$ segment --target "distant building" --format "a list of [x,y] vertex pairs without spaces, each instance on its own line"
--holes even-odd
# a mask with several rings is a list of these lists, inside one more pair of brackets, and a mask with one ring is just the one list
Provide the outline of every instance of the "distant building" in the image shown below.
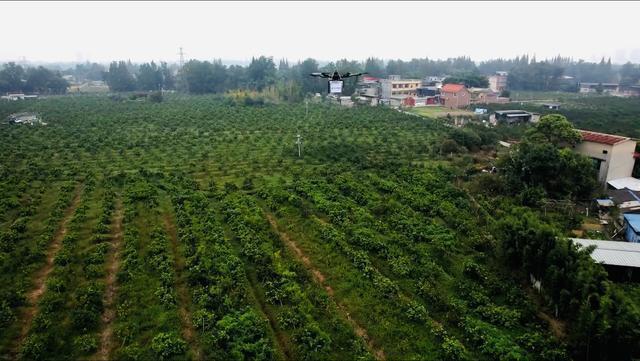
[[501,104],[509,102],[509,98],[503,97],[499,97],[499,94],[488,88],[470,88],[469,91],[471,95],[471,103],[476,104],[494,104],[499,103]]
[[402,96],[417,96],[417,89],[421,86],[422,82],[421,80],[413,79],[401,79],[400,76],[394,75],[390,75],[388,79],[381,79],[379,80],[381,88],[381,97],[384,99],[389,99],[393,97]]
[[560,104],[558,103],[543,103],[542,106],[547,109],[553,110],[557,110],[560,109]]
[[426,76],[422,82],[422,86],[425,87],[434,87],[438,89],[442,88],[443,84],[443,82],[446,77],[442,76]]
[[471,97],[470,93],[464,84],[444,84],[441,90],[441,101],[445,107],[452,108],[462,108],[467,106],[471,104]]
[[80,84],[73,84],[68,87],[67,92],[70,93],[104,93],[109,92],[109,88],[107,84],[103,81],[90,81]]
[[618,91],[619,84],[615,83],[602,83],[584,82],[580,82],[579,85],[579,93],[597,93],[599,88],[604,93],[617,93]]
[[492,91],[500,93],[503,91],[507,89],[507,82],[508,76],[507,72],[495,72],[497,73],[488,77],[489,85],[489,87]]
[[494,124],[501,123],[512,125],[512,124],[527,123],[531,122],[534,123],[539,120],[540,115],[536,113],[531,113],[526,111],[520,110],[501,110],[499,111],[495,111],[490,117],[490,123]]
[[420,97],[426,97],[438,95],[440,94],[440,89],[434,86],[421,86],[416,89],[417,96]]
[[627,97],[636,96],[640,96],[640,85],[630,85],[626,86],[624,85],[620,85],[617,92],[619,96]]
[[636,145],[635,141],[627,137],[589,131],[580,130],[582,137],[582,141],[575,146],[574,150],[579,153],[590,157],[593,161],[594,167],[598,172],[598,180],[604,184],[612,180],[631,177],[635,161],[634,155]]
[[37,99],[39,95],[26,95],[22,93],[15,93],[11,94],[8,94],[5,96],[0,97],[0,98],[4,100],[15,101],[20,100]]
[[23,124],[34,125],[39,124],[46,125],[46,123],[42,122],[35,113],[24,112],[22,113],[17,113],[9,115],[8,120],[8,124]]

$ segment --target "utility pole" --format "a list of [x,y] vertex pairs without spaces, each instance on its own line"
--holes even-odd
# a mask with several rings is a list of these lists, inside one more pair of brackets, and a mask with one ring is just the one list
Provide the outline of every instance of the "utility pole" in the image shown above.
[[298,157],[302,157],[301,156],[302,138],[300,134],[297,134],[297,138],[296,143],[298,147]]

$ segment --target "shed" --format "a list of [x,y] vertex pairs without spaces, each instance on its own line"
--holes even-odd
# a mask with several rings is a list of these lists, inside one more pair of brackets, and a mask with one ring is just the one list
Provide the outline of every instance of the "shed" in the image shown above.
[[640,214],[634,214],[628,213],[624,215],[625,239],[629,242],[636,243],[640,243]]
[[640,274],[637,270],[640,266],[640,243],[633,243],[617,241],[571,238],[572,242],[584,248],[595,246],[595,249],[591,252],[591,257],[594,261],[603,265],[610,278],[621,281],[640,281]]
[[560,109],[560,104],[558,103],[544,103],[541,105],[545,108],[552,110],[556,110]]

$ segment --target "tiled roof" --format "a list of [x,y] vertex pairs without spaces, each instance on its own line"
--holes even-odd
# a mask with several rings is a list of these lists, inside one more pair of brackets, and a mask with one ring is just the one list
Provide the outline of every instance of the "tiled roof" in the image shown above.
[[609,134],[580,130],[581,136],[582,134],[583,141],[587,141],[609,145],[613,145],[618,143],[630,139],[628,138]]
[[465,88],[464,84],[446,84],[442,87],[441,91],[443,92],[447,92],[456,93],[464,89]]

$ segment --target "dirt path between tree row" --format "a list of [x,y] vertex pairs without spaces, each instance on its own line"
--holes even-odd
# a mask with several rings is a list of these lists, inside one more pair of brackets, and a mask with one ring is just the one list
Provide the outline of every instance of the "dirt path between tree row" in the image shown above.
[[196,360],[202,360],[202,352],[196,340],[196,331],[193,325],[191,313],[189,309],[190,301],[189,291],[184,278],[185,260],[179,250],[177,230],[173,218],[169,213],[164,213],[163,218],[165,228],[170,238],[172,252],[174,260],[174,264],[176,275],[176,289],[178,300],[178,310],[181,321],[181,326],[182,335],[187,343],[189,344]]
[[290,238],[288,234],[279,230],[278,223],[272,214],[266,213],[266,216],[272,228],[278,235],[285,245],[291,249],[295,255],[312,274],[315,281],[323,287],[327,292],[330,298],[333,300],[341,314],[346,319],[353,329],[356,335],[364,340],[369,350],[377,360],[385,360],[386,358],[383,349],[376,348],[373,342],[365,329],[356,322],[350,315],[346,307],[335,299],[333,289],[325,282],[326,278],[318,269],[314,267],[310,260],[291,238]]
[[113,349],[113,322],[116,316],[115,301],[117,290],[116,276],[120,265],[120,252],[123,240],[123,225],[124,211],[121,199],[118,199],[112,223],[112,234],[111,249],[106,264],[107,271],[106,282],[106,288],[104,298],[104,310],[101,318],[102,328],[100,334],[100,345],[96,356],[96,360],[106,361],[110,359],[110,356]]
[[74,196],[70,204],[65,211],[61,223],[52,240],[46,252],[46,260],[44,265],[34,276],[32,284],[33,288],[26,296],[27,305],[19,320],[21,324],[20,334],[13,348],[12,353],[14,357],[18,354],[20,348],[28,334],[33,319],[38,312],[38,302],[46,290],[46,280],[53,269],[55,257],[62,246],[62,241],[67,232],[67,226],[80,202],[82,190],[81,186],[77,186],[74,192]]

